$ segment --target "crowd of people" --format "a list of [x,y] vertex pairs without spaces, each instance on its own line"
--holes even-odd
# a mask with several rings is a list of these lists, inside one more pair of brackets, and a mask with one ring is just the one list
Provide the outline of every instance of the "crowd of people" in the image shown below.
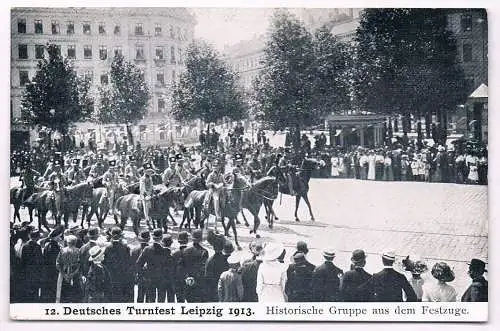
[[103,233],[98,228],[80,229],[65,229],[58,225],[45,238],[40,238],[40,232],[26,223],[11,231],[11,302],[103,303],[112,302],[368,302],[414,302],[418,301],[441,302],[488,302],[488,282],[484,276],[487,264],[479,259],[472,259],[469,264],[468,274],[472,282],[464,293],[458,293],[454,287],[447,284],[455,279],[453,268],[444,262],[435,263],[430,269],[434,281],[425,280],[420,276],[429,270],[427,263],[419,258],[407,257],[398,262],[394,251],[388,250],[380,253],[381,271],[371,274],[364,270],[368,255],[361,249],[354,250],[350,260],[351,268],[345,271],[335,265],[336,251],[328,248],[322,251],[324,262],[316,266],[308,261],[308,244],[302,241],[297,242],[296,249],[292,254],[288,253],[282,244],[275,242],[266,243],[256,239],[250,243],[247,252],[235,251],[232,243],[221,234],[209,229],[205,234],[199,228],[191,233],[179,232],[175,241],[171,233],[164,233],[162,229],[140,232],[138,246],[127,245],[120,228],[114,227]]

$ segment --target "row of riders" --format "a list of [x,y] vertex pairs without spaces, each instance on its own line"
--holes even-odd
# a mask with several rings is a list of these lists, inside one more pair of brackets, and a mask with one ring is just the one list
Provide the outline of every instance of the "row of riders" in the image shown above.
[[44,227],[49,231],[46,213],[51,212],[56,224],[60,224],[62,219],[67,228],[70,215],[76,223],[78,212],[82,210],[81,227],[85,220],[89,225],[94,214],[97,218],[98,226],[102,228],[108,214],[113,214],[115,222],[124,228],[128,219],[132,220],[134,232],[139,235],[140,220],[145,220],[150,229],[152,224],[167,230],[168,218],[177,226],[169,209],[184,210],[180,227],[191,228],[191,222],[197,227],[203,227],[210,214],[215,216],[215,229],[218,221],[222,223],[225,235],[229,236],[229,228],[233,229],[235,244],[239,247],[236,230],[237,217],[241,212],[246,226],[250,226],[242,209],[248,210],[254,218],[254,225],[250,232],[255,234],[260,224],[259,211],[264,206],[269,227],[272,228],[276,216],[272,207],[279,192],[295,196],[296,203],[295,216],[298,222],[297,211],[301,198],[307,203],[312,221],[314,217],[307,194],[309,180],[313,169],[324,166],[324,162],[312,159],[288,149],[266,153],[266,161],[261,158],[258,150],[252,153],[248,162],[242,152],[236,152],[229,156],[207,150],[202,153],[198,170],[193,164],[192,160],[179,153],[168,157],[168,167],[162,172],[155,168],[154,164],[146,161],[140,167],[133,155],[116,160],[115,158],[105,159],[103,155],[98,155],[95,162],[82,169],[80,158],[73,159],[70,168],[65,171],[58,157],[49,163],[43,175],[32,169],[29,160],[23,163],[20,178],[21,186],[11,189],[11,202],[14,206],[14,223],[21,220],[19,210],[22,205],[28,209],[31,224],[33,220],[33,210],[37,210],[39,231]]

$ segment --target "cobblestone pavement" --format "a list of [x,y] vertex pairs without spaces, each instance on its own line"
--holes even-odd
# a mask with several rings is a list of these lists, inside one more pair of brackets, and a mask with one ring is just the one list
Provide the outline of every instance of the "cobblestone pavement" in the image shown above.
[[[332,247],[338,252],[334,261],[341,269],[348,270],[351,251],[358,248],[364,249],[368,255],[366,270],[370,272],[378,272],[382,267],[380,256],[382,251],[389,248],[395,250],[400,258],[407,255],[418,255],[426,260],[430,270],[436,261],[445,261],[455,270],[456,279],[449,284],[455,287],[460,297],[470,282],[467,273],[467,262],[474,257],[488,260],[488,222],[487,187],[449,184],[401,182],[376,182],[347,179],[311,179],[309,196],[316,221],[311,223],[305,202],[301,201],[298,214],[302,222],[295,222],[293,216],[295,200],[292,196],[279,196],[274,205],[276,213],[280,219],[276,221],[273,229],[269,229],[262,208],[259,234],[264,241],[282,241],[287,248],[287,261],[291,257],[297,240],[304,240],[309,244],[310,252],[307,258],[313,263],[318,264],[322,261],[321,250],[326,247]],[[254,237],[244,225],[238,225],[238,236],[244,250]],[[135,236],[131,230],[131,224],[127,225],[125,236],[129,242],[136,243]],[[422,277],[428,281],[433,281],[429,271]],[[113,218],[107,217],[106,226],[114,224]],[[252,223],[252,216],[246,211],[247,219]],[[26,210],[21,210],[21,216],[26,217]],[[178,228],[172,230],[175,238]]]

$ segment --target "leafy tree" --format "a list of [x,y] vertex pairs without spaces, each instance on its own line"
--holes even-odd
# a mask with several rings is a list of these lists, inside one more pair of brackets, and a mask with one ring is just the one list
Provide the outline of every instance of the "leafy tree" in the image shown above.
[[174,84],[172,96],[172,114],[176,120],[185,121],[200,119],[207,123],[214,122],[226,117],[235,120],[243,118],[247,115],[247,106],[244,100],[242,91],[236,86],[237,76],[219,56],[217,52],[210,46],[203,42],[199,41],[192,44],[187,48],[186,53],[185,70],[180,76],[178,82]]
[[360,108],[371,112],[391,114],[402,114],[404,118],[403,132],[409,132],[409,114],[418,116],[425,115],[430,119],[431,113],[436,112],[442,126],[446,126],[446,114],[464,101],[467,95],[467,88],[462,69],[456,62],[457,51],[456,42],[451,32],[447,30],[446,9],[366,9],[363,13],[355,38],[358,45],[356,68],[354,80],[357,100]]
[[262,119],[275,129],[282,129],[289,127],[299,131],[301,127],[316,123],[326,109],[320,108],[313,108],[312,98],[313,94],[313,83],[315,71],[311,64],[315,62],[312,36],[298,19],[286,11],[276,10],[273,16],[269,32],[269,38],[265,47],[264,68],[254,83],[255,98],[257,106],[263,113]]
[[130,141],[131,139],[130,125],[134,125],[146,115],[150,98],[150,93],[145,81],[143,74],[140,68],[125,59],[122,55],[117,55],[112,60],[109,83],[99,86],[99,98],[98,105],[93,115],[93,120],[98,123],[104,124],[113,123],[127,125],[127,131]]
[[44,126],[52,130],[57,130],[63,134],[67,133],[69,126],[73,123],[85,119],[90,115],[93,106],[93,102],[92,98],[89,94],[90,85],[88,81],[79,78],[68,60],[62,58],[59,47],[55,45],[48,45],[48,49],[49,59],[43,59],[38,62],[36,74],[23,92],[21,102],[21,108],[23,119],[31,126],[39,125]]

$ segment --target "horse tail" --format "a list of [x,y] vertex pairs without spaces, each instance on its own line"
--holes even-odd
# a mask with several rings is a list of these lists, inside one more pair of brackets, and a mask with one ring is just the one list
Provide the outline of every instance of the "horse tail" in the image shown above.
[[121,215],[121,212],[119,208],[117,207],[121,204],[121,200],[122,202],[124,196],[120,196],[122,197],[117,198],[114,204],[113,209],[115,221],[117,220],[117,215]]
[[109,198],[107,190],[103,190],[103,193],[100,198],[98,202],[99,207],[100,206],[109,205]]

